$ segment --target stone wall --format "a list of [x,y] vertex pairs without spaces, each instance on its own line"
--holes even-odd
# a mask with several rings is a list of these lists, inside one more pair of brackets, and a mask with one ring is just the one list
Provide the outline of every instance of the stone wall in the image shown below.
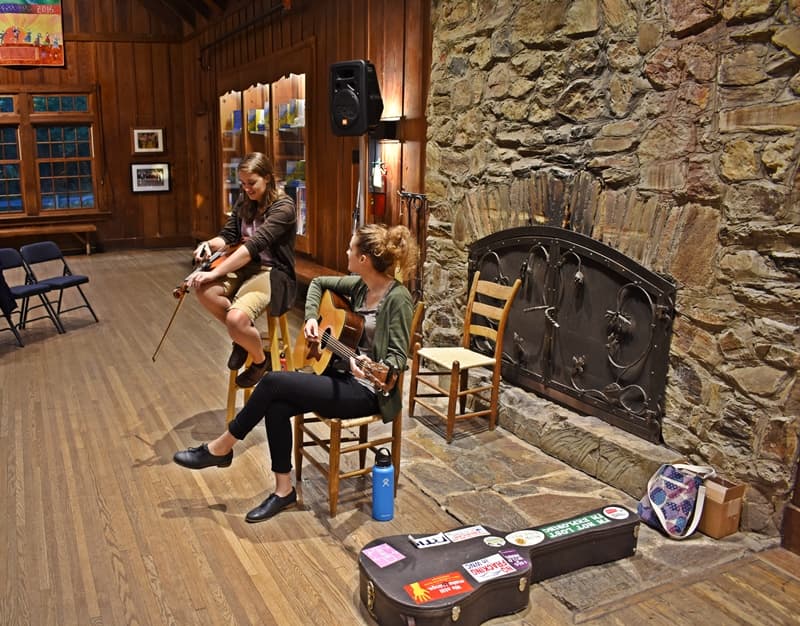
[[426,342],[457,342],[466,294],[467,244],[503,228],[535,223],[567,226],[611,245],[654,271],[671,275],[679,285],[664,428],[665,444],[696,462],[710,463],[725,475],[749,483],[746,528],[774,535],[790,490],[798,443],[800,284],[800,0],[434,0],[433,5],[433,60],[429,98],[426,188],[431,210],[424,289],[428,310],[425,326]]

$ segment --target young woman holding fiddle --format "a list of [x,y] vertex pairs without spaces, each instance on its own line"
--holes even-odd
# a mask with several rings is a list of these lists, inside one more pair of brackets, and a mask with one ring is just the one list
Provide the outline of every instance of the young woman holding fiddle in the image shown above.
[[251,387],[263,376],[270,362],[264,352],[260,333],[253,323],[269,306],[271,315],[281,315],[293,305],[296,290],[295,255],[296,212],[293,199],[278,189],[271,162],[264,154],[256,152],[246,155],[237,168],[242,190],[224,227],[217,236],[200,244],[194,252],[195,261],[202,261],[215,253],[222,253],[208,271],[194,271],[186,280],[186,287],[196,289],[198,300],[211,314],[225,325],[234,344],[227,365],[232,370],[239,370],[250,354],[253,363],[235,379],[240,387]]
[[249,523],[268,519],[296,502],[296,492],[291,482],[292,434],[291,416],[313,410],[323,416],[350,418],[380,413],[386,423],[392,421],[399,412],[402,404],[401,391],[394,386],[385,394],[378,390],[368,374],[370,363],[382,363],[398,371],[405,369],[413,306],[410,293],[394,275],[408,276],[417,263],[417,247],[407,227],[372,224],[359,228],[351,239],[347,252],[349,277],[316,277],[310,284],[306,300],[304,334],[307,341],[320,342],[319,308],[326,289],[348,300],[353,311],[364,318],[364,330],[356,350],[358,354],[343,363],[332,362],[320,375],[302,372],[270,372],[259,382],[249,400],[220,436],[209,443],[175,453],[174,462],[188,468],[227,467],[232,463],[234,443],[243,439],[263,419],[265,423],[275,483],[274,492],[245,516]]

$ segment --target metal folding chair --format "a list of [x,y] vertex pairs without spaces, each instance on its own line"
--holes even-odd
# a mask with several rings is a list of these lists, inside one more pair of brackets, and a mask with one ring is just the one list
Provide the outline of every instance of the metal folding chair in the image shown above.
[[[49,284],[25,283],[9,285],[3,273],[7,270],[13,270],[19,268],[24,271],[27,281],[27,271],[19,251],[13,248],[0,248],[0,303],[2,307],[3,316],[7,321],[17,340],[18,345],[24,346],[21,336],[17,329],[24,329],[27,323],[47,318],[51,320],[59,333],[65,332],[56,313],[45,294],[53,289]],[[29,311],[40,307],[45,309],[46,315],[29,319]],[[15,323],[12,317],[12,313],[17,307],[17,301],[21,302],[19,309],[19,321]],[[37,297],[41,304],[30,306],[31,297]]]
[[[81,274],[74,274],[69,267],[60,249],[56,243],[51,241],[44,241],[22,246],[20,250],[28,275],[28,283],[46,284],[54,291],[58,291],[58,299],[56,309],[56,313],[62,326],[61,314],[82,308],[87,308],[96,322],[99,320],[80,286],[89,282],[89,277]],[[64,291],[74,287],[84,302],[68,308],[63,308],[63,299]]]

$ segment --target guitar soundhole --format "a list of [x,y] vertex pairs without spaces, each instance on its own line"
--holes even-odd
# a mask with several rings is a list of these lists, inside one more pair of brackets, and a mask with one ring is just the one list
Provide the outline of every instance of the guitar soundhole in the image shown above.
[[332,329],[328,328],[323,331],[323,332],[320,339],[320,344],[322,348],[327,348],[329,338],[330,338],[331,334],[331,330]]

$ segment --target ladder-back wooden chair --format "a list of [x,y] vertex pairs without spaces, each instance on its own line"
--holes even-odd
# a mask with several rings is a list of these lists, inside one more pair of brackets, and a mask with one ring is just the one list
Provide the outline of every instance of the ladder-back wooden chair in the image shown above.
[[[452,441],[455,421],[489,415],[489,429],[494,429],[497,421],[498,400],[502,361],[503,336],[512,304],[521,284],[520,278],[509,286],[480,279],[480,272],[476,272],[473,279],[465,312],[462,347],[422,347],[418,344],[413,348],[409,394],[409,415],[413,415],[417,403],[446,421],[446,439],[448,443]],[[491,383],[469,387],[469,369],[478,367],[491,369]],[[494,352],[489,355],[471,349],[471,339],[476,336],[484,337],[494,344]],[[472,395],[487,403],[489,407],[467,411],[467,398]],[[447,408],[443,411],[427,398],[447,398]],[[440,377],[449,377],[449,383],[446,388],[439,385]],[[425,393],[418,393],[419,384],[433,390]],[[425,361],[426,369],[420,368]]]
[[[389,446],[395,473],[395,495],[399,481],[400,471],[402,428],[402,409],[391,423],[391,431],[369,432],[370,425],[382,425],[382,418],[380,414],[348,419],[322,417],[315,413],[308,416],[301,414],[294,417],[294,461],[297,485],[301,482],[303,458],[307,460],[326,477],[328,484],[329,507],[331,518],[337,514],[340,481],[347,478],[363,476],[371,472],[371,466],[366,466],[366,455],[368,450],[374,452],[381,447]],[[410,346],[419,341],[420,330],[424,312],[424,303],[420,302],[415,307],[410,328]],[[358,468],[351,470],[342,470],[342,456],[358,452]],[[402,394],[404,375],[401,371],[396,384]],[[319,448],[327,455],[327,459],[321,454],[312,452],[312,448]]]

